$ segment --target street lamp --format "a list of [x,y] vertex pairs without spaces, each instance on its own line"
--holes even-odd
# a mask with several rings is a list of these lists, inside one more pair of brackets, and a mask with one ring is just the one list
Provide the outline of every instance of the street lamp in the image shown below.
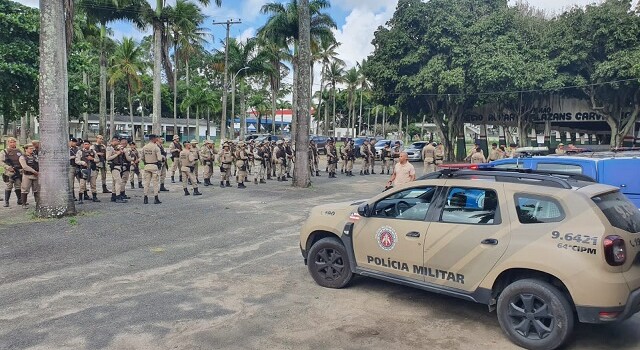
[[[241,71],[249,69],[250,67],[245,66],[237,71],[234,75],[231,82],[232,86],[232,93],[231,110],[232,126],[232,135],[236,134],[235,133],[233,126],[234,126],[235,120],[235,91],[236,85],[235,83],[237,76]],[[240,128],[242,129],[242,118]]]

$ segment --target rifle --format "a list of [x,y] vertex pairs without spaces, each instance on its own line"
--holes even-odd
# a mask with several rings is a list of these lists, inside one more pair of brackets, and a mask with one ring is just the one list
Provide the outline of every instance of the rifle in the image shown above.
[[21,169],[18,167],[14,166],[14,165],[11,160],[8,156],[8,153],[6,149],[4,150],[5,156],[5,163],[6,163],[14,169],[14,173],[13,175],[9,177],[9,176],[3,173],[3,178],[4,182],[9,182],[9,178],[14,181],[18,180],[21,176]]

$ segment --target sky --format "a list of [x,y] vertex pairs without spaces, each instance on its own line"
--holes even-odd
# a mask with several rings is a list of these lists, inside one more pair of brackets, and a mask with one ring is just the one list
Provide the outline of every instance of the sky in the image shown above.
[[[349,68],[368,56],[373,50],[372,40],[375,31],[380,25],[384,25],[392,16],[398,0],[331,0],[331,8],[326,11],[336,20],[337,28],[334,32],[337,41],[343,44],[336,50]],[[243,23],[232,25],[229,35],[243,41],[255,35],[257,30],[266,22],[267,16],[260,13],[261,6],[269,2],[286,2],[286,0],[223,0],[220,8],[211,5],[202,9],[208,17],[205,27],[209,29],[213,37],[209,39],[210,44],[206,47],[211,50],[221,49],[225,34],[225,29],[223,25],[213,25],[213,21],[225,21],[229,19],[240,19]],[[582,6],[596,2],[598,0],[529,0],[531,5],[552,12],[559,12],[573,6]],[[116,39],[126,36],[139,40],[143,37],[151,34],[151,27],[144,31],[140,31],[128,23],[118,22],[110,25]],[[38,0],[16,0],[23,4],[34,7],[38,6]],[[155,0],[146,0],[152,3],[155,8]],[[166,0],[170,4],[176,0]]]

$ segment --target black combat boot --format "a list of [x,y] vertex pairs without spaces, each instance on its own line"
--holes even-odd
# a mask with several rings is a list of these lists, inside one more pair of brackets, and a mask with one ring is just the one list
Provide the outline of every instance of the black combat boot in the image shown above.
[[143,189],[144,188],[142,182],[140,181],[138,181],[138,187],[139,189]]
[[188,183],[188,185],[191,186],[192,184],[191,180],[189,178]]
[[97,194],[96,193],[92,193],[92,202],[102,202],[97,198]]
[[195,196],[197,196],[202,195],[201,191],[200,193],[197,186],[195,189],[194,187],[193,194]]
[[145,195],[143,199],[143,202],[144,204],[148,204],[148,196]]
[[264,179],[260,179],[259,183],[264,184],[266,184],[266,181]]
[[166,189],[166,188],[163,182],[160,187],[160,190],[159,191],[163,192],[167,192],[170,190]]
[[364,175],[363,170],[360,171],[360,172],[361,177],[362,176]]
[[282,182],[282,178],[280,177],[278,177],[277,180],[278,182]]
[[220,187],[223,188],[225,187],[224,182],[225,181],[220,181]]
[[288,173],[286,174],[287,178],[291,178],[293,177],[289,174],[291,173]]
[[102,193],[110,193],[112,192],[108,190],[105,184],[103,184],[102,187]]
[[316,170],[316,176],[319,177],[320,176],[319,171]]
[[204,181],[204,186],[206,187],[210,185],[209,180],[207,179],[202,180]]
[[158,196],[155,196],[154,199],[154,204],[161,204],[162,202],[160,201]]
[[27,197],[27,193],[22,193],[21,195],[22,207],[23,209],[27,209],[28,208]]
[[289,181],[288,180],[286,176],[283,176],[283,181],[285,182]]
[[344,169],[341,169],[341,174],[345,173],[344,172]]
[[117,202],[117,197],[115,193],[112,193],[111,200],[111,202]]
[[131,189],[135,189],[134,182],[130,182],[130,185]]
[[270,174],[267,174],[267,180],[271,180],[272,178]]
[[175,183],[175,178],[173,174],[171,177],[171,182],[174,183]]
[[229,180],[227,180],[225,184],[227,188],[228,187],[232,187]]
[[17,197],[17,203],[18,205],[22,205],[23,204],[22,200],[21,191],[20,189],[16,189],[15,192],[15,193]]
[[182,175],[180,175],[179,178],[179,182],[182,183],[183,179]]
[[365,170],[364,174],[365,172],[365,175],[370,175],[369,171],[367,170]]
[[196,182],[197,184],[201,184],[200,180],[199,179],[195,179],[198,180]]
[[387,170],[387,175],[390,175],[390,170]]
[[91,200],[91,198],[88,194],[88,191],[84,191],[83,193],[84,197],[84,200]]
[[243,184],[245,183],[238,183],[237,187],[240,188],[245,188],[247,187]]
[[123,199],[127,200],[132,198],[128,196],[127,196],[125,191],[122,191],[120,194],[122,198]]
[[189,196],[190,194],[190,193],[187,188],[182,189],[184,190],[184,192],[185,196]]
[[10,189],[9,191],[5,190],[5,195],[4,200],[5,198],[4,207],[9,207],[9,202],[11,194],[11,193]]
[[127,203],[127,201],[122,195],[118,195],[117,197],[116,195],[116,199],[115,202],[118,203]]
[[79,192],[78,195],[78,204],[82,204],[84,203],[83,201],[84,195],[83,197],[83,192]]
[[376,174],[372,168],[371,174],[374,175]]
[[254,184],[258,185],[256,184],[258,184],[258,179],[256,178],[254,178]]

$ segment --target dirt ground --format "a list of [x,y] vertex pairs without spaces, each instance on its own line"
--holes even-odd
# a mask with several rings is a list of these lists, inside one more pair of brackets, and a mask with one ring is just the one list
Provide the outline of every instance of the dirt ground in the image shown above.
[[[339,290],[324,289],[315,284],[304,265],[298,246],[299,228],[314,205],[370,197],[380,191],[388,177],[376,175],[329,179],[323,171],[321,178],[315,178],[312,189],[300,190],[272,180],[265,185],[248,185],[248,189],[210,187],[201,189],[202,197],[184,196],[178,184],[169,185],[171,193],[161,195],[162,205],[142,205],[142,189],[128,190],[133,199],[126,205],[111,204],[106,195],[99,195],[103,202],[83,204],[81,215],[74,219],[29,222],[29,217],[13,203],[11,209],[0,209],[0,349],[407,349],[515,349],[502,333],[495,316],[484,306],[363,277],[355,278],[347,288]],[[607,326],[578,325],[568,349],[640,349],[640,315],[622,324]]]

